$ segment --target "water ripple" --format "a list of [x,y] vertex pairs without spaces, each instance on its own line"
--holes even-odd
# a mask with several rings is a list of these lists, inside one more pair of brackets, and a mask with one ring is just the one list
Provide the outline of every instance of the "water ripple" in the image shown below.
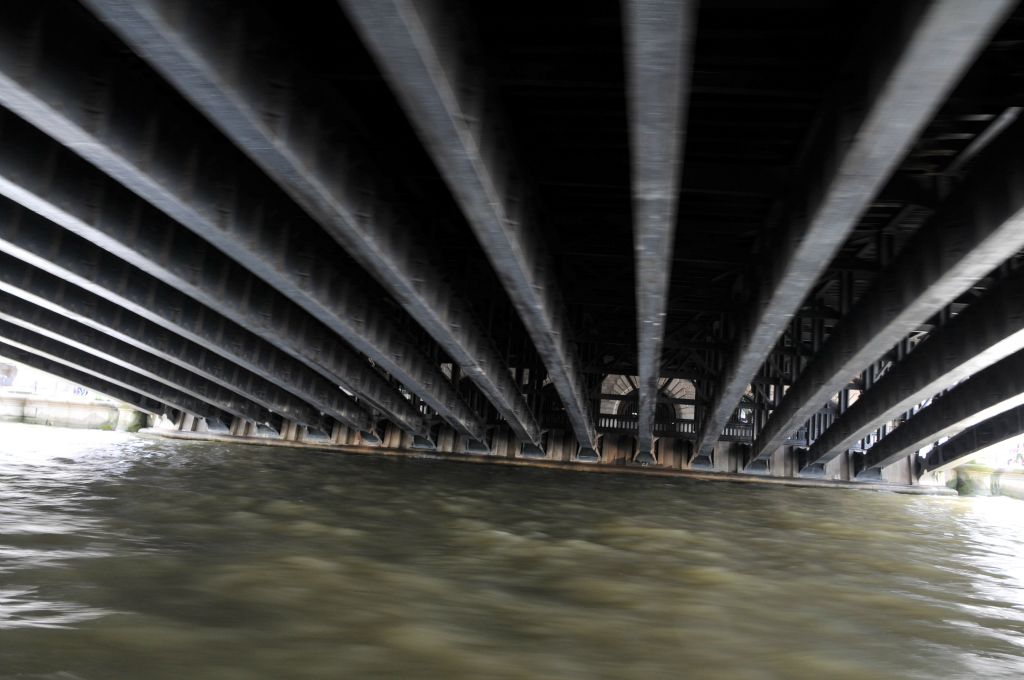
[[566,678],[931,678],[1024,678],[1024,503],[1010,500],[907,497],[890,494],[710,484],[353,457],[304,451],[147,440],[119,434],[0,425],[0,678],[106,679],[397,677]]

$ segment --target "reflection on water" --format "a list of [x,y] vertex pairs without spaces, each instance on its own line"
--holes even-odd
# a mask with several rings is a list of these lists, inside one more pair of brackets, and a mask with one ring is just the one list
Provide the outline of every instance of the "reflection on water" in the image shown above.
[[1024,503],[1008,499],[911,497],[883,493],[745,486],[361,457],[283,449],[145,440],[128,435],[0,425],[0,677],[64,680],[118,678],[679,678],[1024,678]]

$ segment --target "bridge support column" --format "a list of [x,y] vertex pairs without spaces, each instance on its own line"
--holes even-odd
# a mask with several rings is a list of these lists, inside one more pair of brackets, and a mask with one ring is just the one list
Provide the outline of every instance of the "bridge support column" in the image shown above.
[[885,482],[896,484],[909,485],[916,484],[919,477],[916,467],[915,460],[918,456],[908,456],[891,464],[880,470],[880,479]]
[[299,441],[301,433],[301,426],[292,421],[285,421],[281,430],[281,439],[288,441]]
[[136,432],[139,429],[146,426],[146,414],[133,408],[122,406],[118,408],[118,418],[115,427],[116,431]]

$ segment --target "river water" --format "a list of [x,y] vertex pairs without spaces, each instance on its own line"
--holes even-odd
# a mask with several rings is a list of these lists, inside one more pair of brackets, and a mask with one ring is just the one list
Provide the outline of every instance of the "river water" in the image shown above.
[[1024,502],[1003,498],[938,498],[855,491],[768,487],[379,458],[266,447],[149,440],[123,434],[0,424],[0,678],[92,679],[485,678],[1024,678]]

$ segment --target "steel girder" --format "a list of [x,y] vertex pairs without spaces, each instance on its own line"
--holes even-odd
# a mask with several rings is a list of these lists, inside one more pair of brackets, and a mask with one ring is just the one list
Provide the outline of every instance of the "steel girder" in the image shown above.
[[10,113],[0,111],[0,143],[6,150],[0,157],[0,193],[145,271],[275,345],[335,383],[341,383],[409,431],[421,435],[426,432],[422,416],[362,358],[337,341],[332,332],[300,310],[276,290],[149,205],[68,150]]
[[424,434],[422,416],[392,387],[361,358],[336,341],[332,333],[292,305],[283,296],[198,238],[149,206],[49,138],[8,113],[0,112],[0,141],[8,151],[0,159],[0,192],[30,209],[142,269],[282,349],[334,382],[341,382],[413,434]]
[[[307,129],[329,130],[331,113],[299,100],[295,87],[282,88],[280,74],[271,76],[245,57],[244,46],[248,39],[260,44],[263,28],[247,23],[245,6],[222,18],[211,3],[156,0],[87,0],[86,4],[203,113],[335,238],[413,317],[487,397],[521,440],[539,444],[542,430],[492,341],[483,334],[465,301],[448,285],[415,236],[416,226],[404,223],[372,184],[369,173],[351,172],[341,160],[354,155],[333,137],[306,134]],[[231,24],[239,38],[226,47],[216,27]]]
[[[244,298],[250,288],[262,296],[259,308],[271,308],[274,297],[278,298],[277,315],[295,303],[394,377],[460,431],[482,441],[486,429],[441,371],[424,357],[413,341],[387,318],[367,296],[364,283],[337,268],[323,253],[320,228],[281,194],[274,185],[249,168],[237,149],[221,138],[175,94],[136,68],[113,69],[112,64],[125,64],[117,46],[99,31],[66,25],[70,19],[46,5],[0,10],[0,103],[34,125],[255,274],[224,261],[221,276],[232,270],[231,278],[218,282]],[[388,410],[403,408],[385,388],[386,382],[360,359],[363,370],[355,374],[356,360],[342,357],[342,345],[293,313],[285,324],[279,316],[270,324],[264,312],[248,307],[255,314],[249,321],[267,340],[373,404],[410,432],[425,433],[425,427]],[[75,54],[47,37],[72,33],[88,43],[88,50]],[[182,143],[181,130],[196,131],[192,143]],[[323,363],[330,358],[345,370],[331,371]],[[309,333],[319,336],[320,344],[310,345]],[[120,198],[113,202],[119,209],[127,204]],[[139,93],[148,93],[159,101],[149,101]]]
[[1019,191],[1024,178],[1024,155],[1019,150],[1024,138],[1024,122],[1016,126],[994,152],[981,160],[968,181],[956,189],[927,224],[918,231],[889,268],[885,270],[849,316],[841,322],[774,411],[754,444],[754,460],[766,458],[856,374],[1024,246],[1024,192]]
[[922,467],[925,472],[935,471],[956,464],[964,458],[983,449],[1003,443],[1024,433],[1024,407],[1017,407],[983,421],[963,431],[941,444],[936,445],[926,456]]
[[851,446],[866,433],[895,418],[948,386],[953,385],[1013,353],[1024,349],[1024,270],[1019,270],[1004,280],[944,326],[938,329],[867,391],[820,436],[810,447],[805,468],[824,465]]
[[[334,418],[355,429],[373,431],[373,422],[369,414],[340,391],[337,387],[286,354],[184,294],[73,234],[5,199],[0,199],[0,250],[125,308],[212,351],[277,384]],[[228,281],[215,283],[230,286],[237,282]]]
[[272,416],[268,410],[175,364],[171,363],[60,315],[38,307],[12,295],[0,292],[0,320],[81,351],[167,386],[195,399],[203,401],[242,419],[262,423],[270,422]]
[[994,416],[1024,404],[1024,352],[1018,352],[993,365],[946,392],[883,438],[865,453],[859,477],[867,476],[873,471],[883,468],[944,437],[950,436]]
[[884,185],[919,134],[1015,3],[1011,0],[967,4],[959,0],[938,0],[908,5],[909,11],[921,11],[891,25],[908,27],[876,53],[881,57],[872,67],[872,92],[860,105],[846,107],[843,113],[837,112],[831,138],[816,167],[809,168],[805,175],[809,187],[803,219],[791,222],[781,241],[784,249],[775,258],[746,324],[739,329],[734,351],[728,356],[695,450],[696,455],[708,456],[743,394],[805,298],[861,216]]
[[130,405],[146,413],[167,416],[174,420],[179,413],[167,405],[105,380],[26,350],[0,341],[0,355],[58,377],[62,379],[88,388]]
[[233,416],[240,415],[187,395],[178,390],[100,358],[88,352],[75,348],[6,321],[0,320],[0,340],[5,343],[81,371],[189,414],[219,423],[226,429]]
[[638,461],[654,462],[652,451],[656,400],[658,396],[662,346],[667,318],[667,301],[672,262],[686,124],[686,114],[696,0],[628,0],[624,5],[624,15],[629,109],[637,317],[638,377]]
[[469,97],[474,89],[458,79],[473,69],[458,59],[458,51],[444,31],[444,18],[423,3],[400,0],[341,0],[343,6],[427,149],[509,296],[547,370],[581,448],[594,450],[596,446],[596,433],[569,322],[549,258],[528,212],[521,187],[514,186],[509,160],[501,151],[493,117],[482,109],[483,96]]
[[236,393],[285,418],[315,430],[330,431],[333,422],[312,406],[271,382],[212,352],[99,296],[77,287],[6,254],[0,252],[0,289],[17,298],[110,336],[129,346],[148,352]]

